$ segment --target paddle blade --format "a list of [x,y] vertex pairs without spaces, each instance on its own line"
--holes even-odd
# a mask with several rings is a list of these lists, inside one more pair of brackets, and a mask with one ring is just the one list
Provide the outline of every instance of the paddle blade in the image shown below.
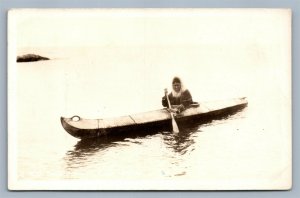
[[179,129],[177,124],[174,118],[173,117],[172,122],[173,132],[175,133],[179,133]]

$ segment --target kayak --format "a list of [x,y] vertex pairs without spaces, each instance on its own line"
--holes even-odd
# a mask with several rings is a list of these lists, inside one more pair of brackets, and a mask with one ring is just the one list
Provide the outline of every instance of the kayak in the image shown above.
[[[136,133],[150,131],[171,130],[172,128],[171,116],[170,111],[166,108],[157,110],[113,118],[93,119],[85,119],[78,116],[77,115],[70,118],[61,117],[61,123],[64,129],[71,135],[80,139],[92,138],[115,135],[126,135],[126,133]],[[224,100],[204,102],[194,104],[174,116],[179,127],[188,125],[189,124],[198,124],[211,121],[211,120],[220,119],[231,115],[245,108],[248,104],[247,98],[243,97],[244,98],[239,98]]]

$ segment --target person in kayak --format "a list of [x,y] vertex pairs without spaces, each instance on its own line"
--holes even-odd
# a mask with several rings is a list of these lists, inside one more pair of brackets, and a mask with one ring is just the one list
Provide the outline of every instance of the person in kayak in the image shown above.
[[[171,109],[173,109],[178,113],[182,112],[183,110],[193,103],[192,97],[189,91],[189,90],[184,87],[180,78],[178,77],[174,77],[172,81],[172,92],[168,95],[171,106]],[[165,89],[165,95],[162,99],[162,104],[165,108],[166,107],[170,108],[166,97],[167,91],[167,89]]]

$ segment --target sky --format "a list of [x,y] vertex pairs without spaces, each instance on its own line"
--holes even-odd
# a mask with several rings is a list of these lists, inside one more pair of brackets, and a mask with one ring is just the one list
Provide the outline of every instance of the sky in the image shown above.
[[279,39],[285,39],[286,32],[281,27],[287,22],[286,18],[290,16],[289,10],[266,10],[260,9],[254,10],[248,9],[231,11],[227,9],[216,10],[212,9],[193,9],[188,10],[178,9],[171,9],[166,12],[162,9],[158,10],[150,9],[124,9],[112,13],[110,9],[104,10],[95,9],[91,10],[78,9],[76,10],[67,9],[53,10],[28,10],[25,9],[21,10],[12,10],[9,14],[9,20],[14,21],[8,25],[16,27],[17,47],[83,46],[140,45],[153,46],[189,45],[222,44],[239,45],[251,42],[263,43],[267,44]]

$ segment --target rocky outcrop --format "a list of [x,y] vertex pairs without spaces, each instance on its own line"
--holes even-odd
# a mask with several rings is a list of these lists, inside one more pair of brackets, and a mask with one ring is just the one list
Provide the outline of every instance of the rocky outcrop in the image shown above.
[[35,54],[25,54],[27,55],[17,56],[17,62],[30,62],[37,61],[46,60],[50,60],[49,58],[40,56]]

